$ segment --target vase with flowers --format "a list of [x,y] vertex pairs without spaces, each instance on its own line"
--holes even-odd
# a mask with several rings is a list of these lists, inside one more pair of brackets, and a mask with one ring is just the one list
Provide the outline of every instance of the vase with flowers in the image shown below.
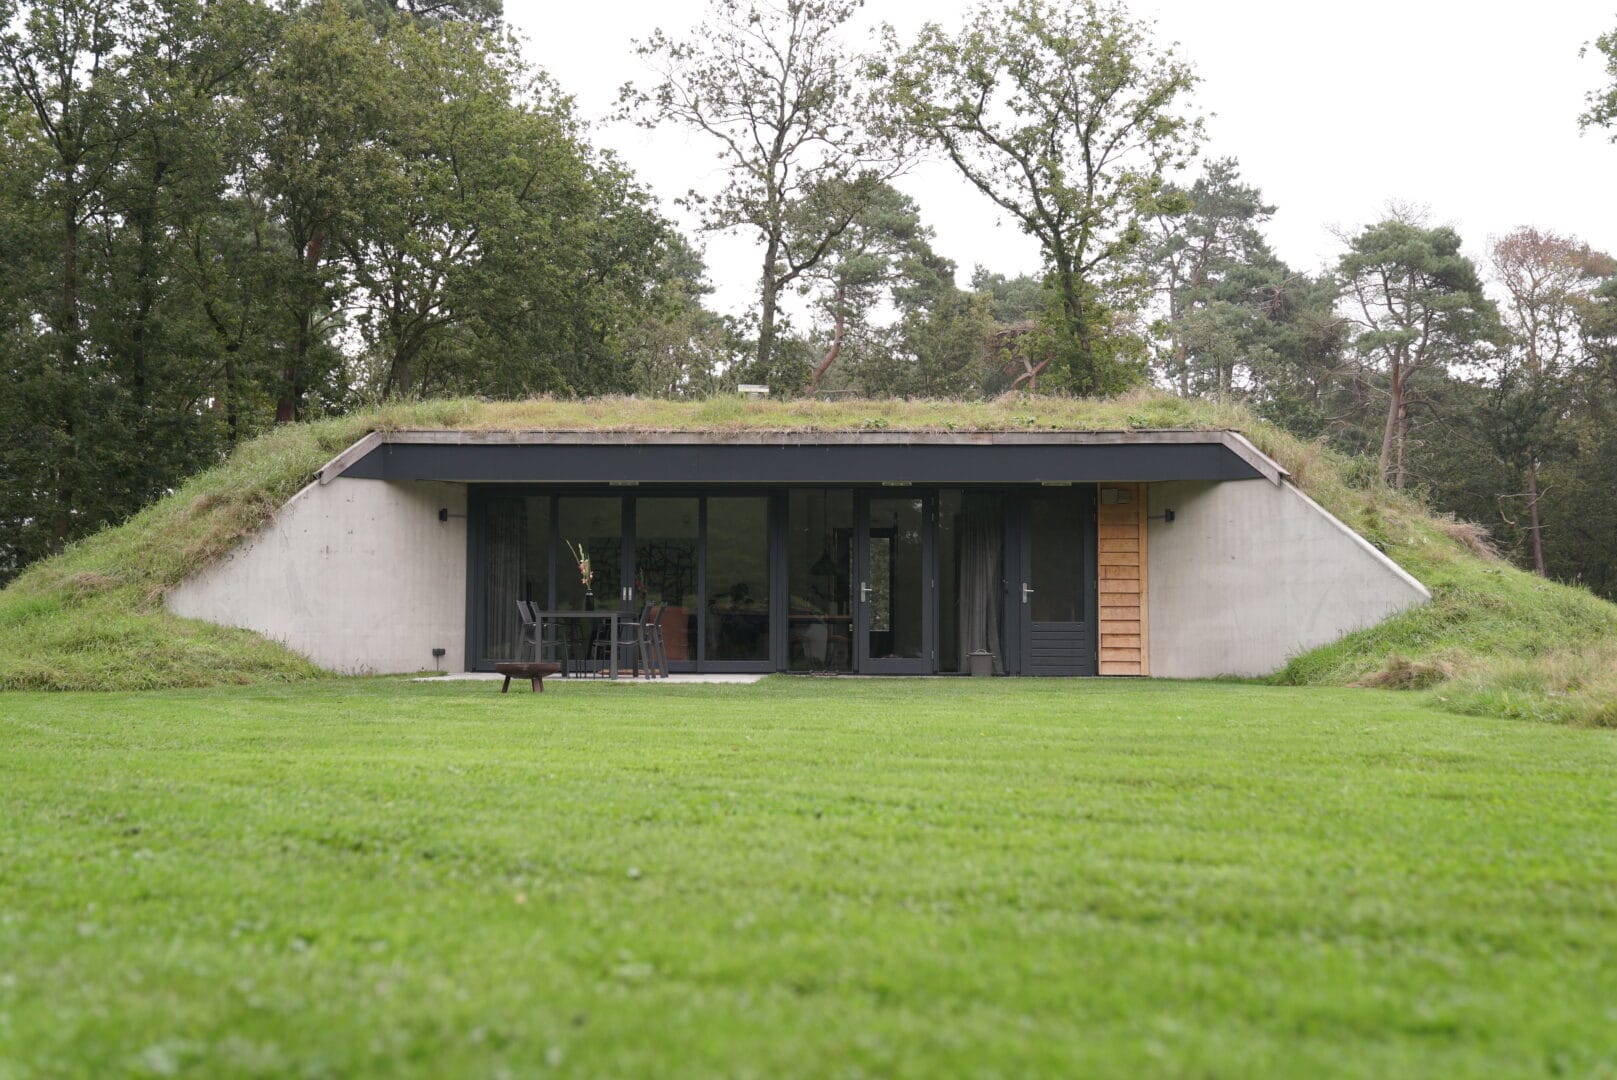
[[584,610],[591,611],[595,610],[594,596],[592,588],[593,578],[593,571],[590,557],[582,542],[575,544],[566,540],[566,545],[577,566],[581,584],[584,588]]

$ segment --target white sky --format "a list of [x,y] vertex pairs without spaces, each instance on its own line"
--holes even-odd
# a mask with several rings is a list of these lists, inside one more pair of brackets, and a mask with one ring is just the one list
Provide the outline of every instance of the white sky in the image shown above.
[[[1464,3],[1460,0],[1375,0],[1310,4],[1289,0],[1133,0],[1134,14],[1156,20],[1159,41],[1175,42],[1203,79],[1194,104],[1210,117],[1205,155],[1238,157],[1244,174],[1278,209],[1268,233],[1277,253],[1295,268],[1315,270],[1333,261],[1340,248],[1330,229],[1367,224],[1392,200],[1428,207],[1433,220],[1457,225],[1472,256],[1481,261],[1487,238],[1524,223],[1578,236],[1598,248],[1617,254],[1617,148],[1598,131],[1581,136],[1576,122],[1586,92],[1602,81],[1599,57],[1578,58],[1580,45],[1617,26],[1617,9],[1607,0]],[[595,123],[594,142],[617,150],[706,251],[717,309],[738,312],[751,306],[759,254],[746,237],[697,237],[672,200],[690,188],[712,189],[722,178],[710,147],[693,134],[604,123],[625,80],[648,86],[655,81],[631,50],[631,40],[659,26],[678,37],[702,18],[704,0],[608,0],[598,5],[506,0],[506,21],[527,40],[526,54],[576,97],[581,115]],[[924,163],[899,182],[937,233],[936,248],[959,264],[963,282],[975,263],[1008,273],[1039,270],[1038,249],[944,163]],[[971,5],[965,0],[869,0],[855,37],[884,20],[908,37],[925,20],[956,28]]]

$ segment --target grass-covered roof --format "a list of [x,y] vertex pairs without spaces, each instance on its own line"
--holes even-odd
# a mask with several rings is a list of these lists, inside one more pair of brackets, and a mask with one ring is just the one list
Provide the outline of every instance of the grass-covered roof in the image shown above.
[[0,594],[0,689],[113,689],[305,678],[320,674],[309,662],[251,633],[180,619],[162,609],[163,593],[252,534],[328,460],[370,431],[407,429],[781,432],[864,431],[1234,429],[1280,463],[1306,492],[1397,561],[1433,591],[1434,603],[1296,659],[1277,678],[1293,683],[1402,685],[1431,688],[1455,709],[1617,724],[1617,608],[1580,589],[1538,579],[1491,556],[1474,527],[1434,515],[1411,495],[1387,490],[1371,468],[1264,423],[1242,408],[1143,392],[1103,400],[1023,396],[984,402],[867,400],[769,401],[727,397],[691,403],[634,398],[485,402],[465,399],[389,405],[341,417],[274,429],[123,524],[104,531],[29,569]]

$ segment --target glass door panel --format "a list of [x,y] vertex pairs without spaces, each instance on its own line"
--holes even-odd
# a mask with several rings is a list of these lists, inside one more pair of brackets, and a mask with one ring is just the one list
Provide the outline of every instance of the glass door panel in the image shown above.
[[860,669],[872,672],[929,672],[932,667],[931,652],[932,580],[928,573],[929,535],[926,525],[929,500],[921,496],[872,496],[867,499],[860,533],[859,638],[861,643]]
[[770,658],[769,622],[770,579],[769,574],[769,499],[764,496],[711,497],[706,500],[706,588],[705,661],[767,663]]
[[481,660],[524,659],[520,641],[520,623],[516,600],[531,601],[541,608],[549,605],[549,497],[494,497],[487,501],[484,517],[484,618]]
[[638,603],[663,607],[660,617],[669,663],[693,663],[696,659],[699,609],[698,590],[698,555],[700,500],[696,497],[641,497],[635,502],[635,593]]
[[788,497],[788,667],[795,671],[848,671],[852,669],[852,540],[854,529],[854,502],[851,490],[793,490]]
[[1036,586],[1031,596],[1030,614],[1033,622],[1074,623],[1083,621],[1084,601],[1082,549],[1084,514],[1077,495],[1065,489],[1053,492],[1041,492],[1031,496],[1029,517],[1030,571]]
[[940,493],[938,530],[939,568],[938,578],[939,610],[938,668],[944,672],[969,672],[971,655],[987,653],[989,669],[998,674],[1005,670],[1003,622],[1004,569],[1003,542],[1005,533],[1004,500],[999,493],[949,490]]
[[[560,610],[608,609],[618,607],[622,600],[623,519],[621,498],[562,496],[557,501],[557,531],[558,535],[556,584],[557,606]],[[581,551],[588,560],[591,579],[585,581],[576,556]]]

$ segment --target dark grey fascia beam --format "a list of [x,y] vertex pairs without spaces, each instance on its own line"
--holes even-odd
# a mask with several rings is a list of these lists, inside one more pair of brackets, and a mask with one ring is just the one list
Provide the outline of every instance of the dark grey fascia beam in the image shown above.
[[1229,431],[767,433],[491,432],[451,431],[373,432],[333,459],[319,474],[321,484],[342,475],[359,478],[487,483],[803,484],[876,485],[883,483],[976,484],[1266,479],[1279,484],[1285,471],[1238,433]]

